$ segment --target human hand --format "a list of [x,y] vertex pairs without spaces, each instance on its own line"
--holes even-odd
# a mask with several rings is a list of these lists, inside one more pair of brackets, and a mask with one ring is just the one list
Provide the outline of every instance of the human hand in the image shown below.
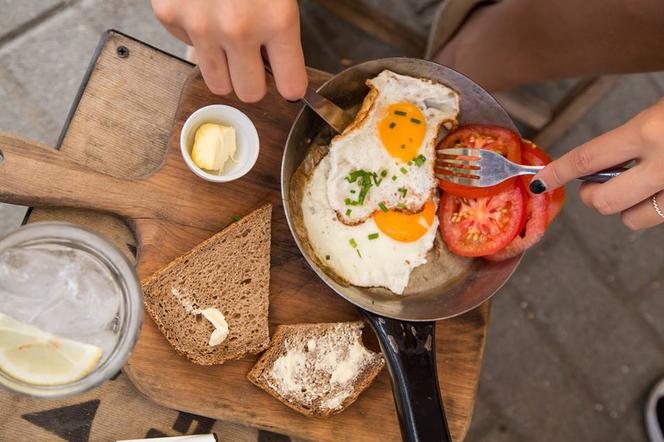
[[153,9],[157,17],[170,33],[187,44],[194,46],[201,71],[207,85],[212,92],[219,95],[227,94],[234,90],[239,99],[246,102],[256,102],[264,96],[266,91],[264,64],[261,57],[261,48],[264,47],[270,60],[278,91],[285,99],[294,100],[303,97],[307,84],[307,79],[300,37],[298,4],[296,0],[151,0]]
[[605,183],[583,183],[580,189],[580,196],[584,203],[604,215],[620,213],[623,224],[633,230],[649,228],[664,222],[664,216],[660,215],[656,209],[658,204],[664,212],[664,99],[642,112],[623,125],[596,138],[574,149],[548,165],[532,179],[530,189],[535,193],[553,190],[576,178],[635,160],[635,165],[629,170]]

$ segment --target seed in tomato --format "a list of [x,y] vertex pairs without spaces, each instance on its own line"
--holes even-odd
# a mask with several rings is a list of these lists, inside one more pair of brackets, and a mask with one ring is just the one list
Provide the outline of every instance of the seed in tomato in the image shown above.
[[522,189],[518,187],[513,187],[508,190],[492,196],[477,198],[466,198],[445,194],[441,201],[439,212],[441,233],[450,251],[460,256],[483,256],[494,253],[509,244],[518,233],[523,224],[524,208],[524,198]]

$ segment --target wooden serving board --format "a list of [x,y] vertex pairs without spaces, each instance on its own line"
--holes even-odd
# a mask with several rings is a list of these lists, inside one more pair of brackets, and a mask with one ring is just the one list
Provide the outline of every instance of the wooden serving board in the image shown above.
[[[109,107],[107,92],[136,79],[148,83],[129,87],[146,96],[124,96],[128,103],[142,103],[165,86],[152,84],[149,76],[138,75],[146,69],[160,71],[150,64],[165,55],[123,36],[111,35],[95,63],[68,132],[63,141],[87,146],[56,151],[27,140],[0,133],[0,147],[5,159],[0,165],[0,200],[23,205],[91,209],[121,216],[136,235],[138,252],[137,269],[142,279],[229,224],[234,214],[245,214],[267,201],[273,204],[270,304],[270,327],[281,324],[354,320],[360,318],[356,309],[325,286],[307,266],[289,232],[281,202],[279,178],[282,149],[299,105],[283,101],[270,81],[267,97],[257,104],[245,104],[232,97],[212,96],[197,70],[192,69],[183,86],[163,159],[150,165],[150,145],[127,146],[117,141],[106,152],[88,145],[110,122],[125,125],[125,130],[156,130],[161,121],[151,121],[141,108],[128,110],[135,119],[102,114]],[[247,381],[245,377],[257,358],[253,356],[214,367],[199,367],[176,354],[147,315],[140,338],[124,370],[139,391],[160,404],[183,411],[241,423],[316,441],[395,441],[401,439],[387,370],[383,371],[371,387],[345,412],[327,419],[307,418],[293,411]],[[178,139],[184,120],[196,109],[217,102],[237,107],[252,119],[258,130],[261,146],[259,160],[248,175],[230,184],[206,183],[188,170],[181,158]],[[455,440],[462,440],[470,422],[482,359],[489,308],[487,304],[462,316],[437,324],[438,371],[450,430]],[[131,46],[133,67],[112,54],[119,43]],[[321,84],[329,75],[313,70],[309,72],[311,84]],[[51,218],[69,219],[60,212]],[[161,119],[160,109],[155,109],[155,119]],[[117,69],[125,69],[125,75],[117,75]]]

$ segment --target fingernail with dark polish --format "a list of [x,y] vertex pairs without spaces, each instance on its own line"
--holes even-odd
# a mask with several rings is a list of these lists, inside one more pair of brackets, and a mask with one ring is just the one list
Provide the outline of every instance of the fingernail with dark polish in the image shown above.
[[533,180],[535,181],[531,182],[529,187],[531,192],[534,194],[538,194],[543,193],[546,189],[544,183],[540,180]]

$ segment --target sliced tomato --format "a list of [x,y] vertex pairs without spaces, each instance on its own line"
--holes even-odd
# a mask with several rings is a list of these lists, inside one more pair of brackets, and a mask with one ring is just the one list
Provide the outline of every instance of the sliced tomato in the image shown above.
[[[531,141],[523,139],[522,142],[522,163],[528,165],[545,165],[551,162],[551,158],[541,149]],[[564,187],[561,187],[549,194],[549,199],[547,208],[548,218],[547,224],[548,223],[552,222],[561,210],[566,196]],[[531,179],[531,176],[523,176],[523,182],[527,189]]]
[[442,198],[439,211],[441,233],[445,242],[452,253],[462,256],[475,257],[489,255],[497,252],[506,247],[522,229],[525,210],[524,192],[519,185],[513,187],[496,195],[473,199],[461,197],[445,193]]
[[547,211],[547,222],[550,223],[555,219],[560,212],[564,204],[566,196],[564,187],[560,187],[562,188],[557,189],[550,194],[550,198]]
[[493,254],[484,257],[491,261],[502,261],[517,256],[541,240],[547,228],[547,208],[549,204],[550,195],[546,194],[533,195],[529,193],[526,205],[526,212],[525,216],[526,220],[525,225],[520,232],[507,246]]
[[537,165],[544,165],[549,163],[552,161],[549,155],[535,144],[531,141],[526,139],[522,139],[522,149],[521,156],[524,164]]
[[[468,147],[491,150],[499,153],[515,163],[521,163],[521,142],[517,134],[510,130],[498,126],[484,125],[467,125],[462,126],[451,132],[439,143],[438,148]],[[479,198],[498,194],[512,187],[516,179],[510,179],[494,186],[481,188],[460,185],[443,180],[439,180],[439,186],[447,193],[468,198]],[[436,172],[442,174],[449,174],[450,172],[437,168]]]

